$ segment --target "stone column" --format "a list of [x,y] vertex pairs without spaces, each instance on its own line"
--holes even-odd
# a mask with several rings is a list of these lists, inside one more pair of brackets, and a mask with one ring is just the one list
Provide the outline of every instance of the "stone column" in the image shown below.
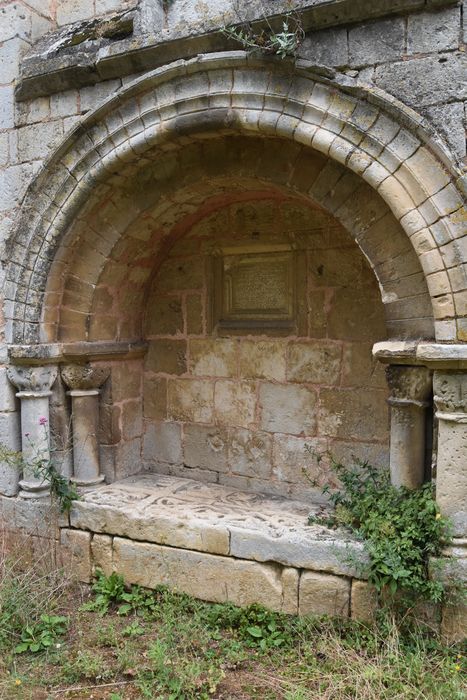
[[7,369],[9,379],[19,390],[16,395],[21,401],[21,443],[24,466],[22,479],[19,483],[20,489],[20,496],[27,498],[35,498],[47,496],[49,492],[48,484],[39,477],[35,476],[32,465],[39,460],[46,462],[50,460],[49,402],[52,386],[57,376],[57,368],[50,366],[41,367],[11,366]]
[[62,378],[70,390],[68,394],[72,399],[73,460],[73,480],[78,487],[90,488],[103,482],[105,477],[100,473],[98,436],[99,416],[99,389],[109,375],[109,368],[100,366],[94,366],[88,363],[84,365],[69,365],[62,367],[61,372]]
[[434,372],[434,399],[437,410],[436,415],[439,423],[438,434],[438,443],[436,489],[436,498],[442,512],[452,520],[455,537],[465,538],[467,534],[467,371],[438,371]]
[[421,486],[424,480],[426,433],[426,408],[430,405],[431,383],[431,372],[424,366],[389,365],[386,369],[387,380],[390,390],[390,397],[388,401],[391,408],[390,463],[391,480],[394,486],[404,486],[411,489],[415,489]]

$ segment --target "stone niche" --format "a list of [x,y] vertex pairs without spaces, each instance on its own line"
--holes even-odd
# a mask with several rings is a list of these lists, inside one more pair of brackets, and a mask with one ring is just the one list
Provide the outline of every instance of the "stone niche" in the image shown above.
[[316,495],[316,486],[329,480],[329,450],[337,458],[351,461],[352,454],[378,465],[388,465],[388,426],[387,391],[384,373],[372,360],[371,345],[386,336],[383,306],[377,282],[363,255],[345,230],[325,212],[294,200],[270,200],[231,203],[206,216],[174,244],[158,271],[148,297],[145,330],[148,346],[143,375],[143,463],[146,470],[223,484],[241,489],[306,498]]

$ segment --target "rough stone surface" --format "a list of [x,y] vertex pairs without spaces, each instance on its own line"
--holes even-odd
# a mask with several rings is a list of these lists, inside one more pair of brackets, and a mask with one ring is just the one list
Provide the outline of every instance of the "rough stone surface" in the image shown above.
[[230,558],[164,547],[158,545],[127,540],[116,537],[114,541],[114,566],[124,577],[127,582],[149,587],[165,585],[198,598],[214,602],[230,602],[242,606],[259,603],[277,611],[297,609],[297,581],[286,574],[284,584],[293,588],[284,592],[283,581],[283,569],[276,565],[234,560]]
[[89,583],[91,579],[91,536],[89,532],[85,532],[78,530],[72,530],[63,528],[60,533],[61,554],[63,563],[67,570],[71,571],[78,580]]
[[321,574],[309,571],[306,571],[301,574],[299,592],[299,614],[304,615],[329,615],[348,616],[350,593],[350,581],[344,578],[325,574]]
[[461,7],[453,7],[430,13],[425,13],[409,15],[407,19],[407,49],[409,54],[418,53],[426,53],[454,49],[458,48],[460,35],[461,23]]
[[[410,106],[417,110],[424,106],[439,104],[467,99],[467,87],[464,80],[467,59],[464,53],[457,52],[453,53],[447,53],[440,58],[431,56],[410,61],[388,64],[377,68],[375,74],[375,84],[393,94]],[[436,83],[436,91],[432,90]]]
[[374,616],[378,606],[377,594],[375,588],[365,581],[361,581],[354,579],[351,584],[350,615],[352,618],[361,622],[370,623],[374,620]]
[[317,397],[316,392],[305,387],[299,386],[288,386],[273,384],[262,384],[260,390],[261,426],[265,431],[312,435],[316,429],[316,413]]

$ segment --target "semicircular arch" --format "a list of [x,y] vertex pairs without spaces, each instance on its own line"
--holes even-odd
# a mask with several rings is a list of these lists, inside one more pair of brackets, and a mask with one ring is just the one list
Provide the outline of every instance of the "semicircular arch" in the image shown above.
[[[415,114],[379,91],[366,91],[349,80],[332,80],[313,74],[303,60],[289,67],[275,61],[252,60],[240,51],[180,61],[147,74],[124,89],[81,121],[39,173],[24,203],[19,221],[9,244],[10,263],[7,270],[8,294],[4,312],[11,323],[9,343],[40,343],[44,299],[52,265],[66,265],[71,247],[68,232],[73,230],[83,211],[99,207],[114,188],[153,165],[155,153],[164,153],[165,180],[172,178],[170,153],[177,147],[239,134],[297,143],[302,161],[310,162],[294,171],[302,174],[301,192],[331,210],[350,229],[364,229],[354,236],[377,274],[385,298],[385,286],[404,276],[401,254],[415,260],[427,289],[437,340],[465,340],[466,253],[462,240],[466,216],[458,172],[452,169]],[[343,202],[337,198],[336,188],[350,187],[349,180],[359,185]],[[366,231],[385,217],[391,226],[380,225],[378,240]],[[327,161],[317,172],[312,165],[321,158]],[[99,275],[99,255],[94,256],[95,275]],[[356,191],[360,186],[360,208],[356,207]],[[129,226],[132,214],[131,207],[125,214]],[[386,246],[385,261],[377,257]],[[403,251],[396,248],[403,239]],[[140,216],[141,208],[132,217]]]

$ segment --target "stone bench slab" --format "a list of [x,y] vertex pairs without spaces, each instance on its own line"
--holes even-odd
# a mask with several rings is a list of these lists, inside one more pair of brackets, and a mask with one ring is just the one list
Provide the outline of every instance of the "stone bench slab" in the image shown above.
[[360,564],[364,564],[366,559],[362,543],[344,532],[307,524],[309,514],[317,512],[320,506],[276,496],[250,493],[219,485],[207,484],[188,479],[155,474],[139,474],[86,493],[81,500],[74,502],[70,517],[71,528],[172,547],[260,562],[275,562],[284,566],[363,578]]

